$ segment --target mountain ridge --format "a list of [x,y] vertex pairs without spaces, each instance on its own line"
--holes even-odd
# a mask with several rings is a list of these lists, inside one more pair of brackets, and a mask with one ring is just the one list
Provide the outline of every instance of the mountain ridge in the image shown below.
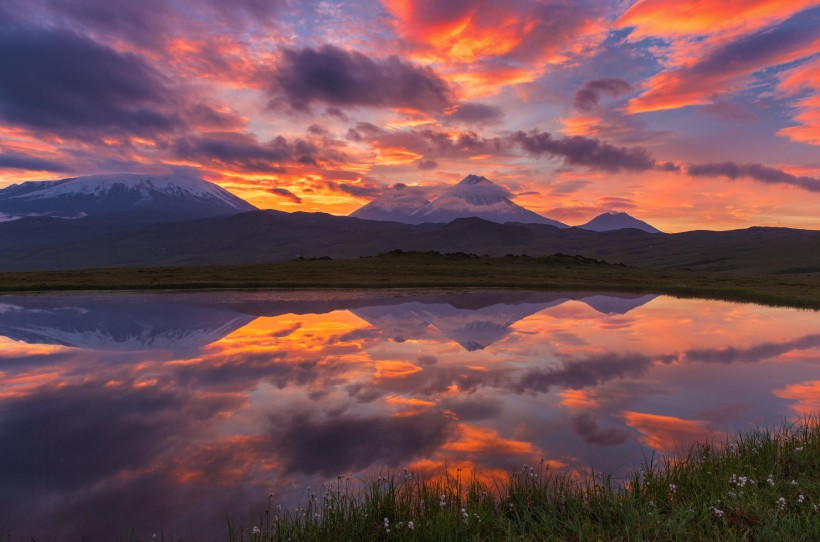
[[625,212],[609,212],[601,214],[584,224],[576,226],[576,227],[588,230],[600,232],[634,228],[650,233],[661,233],[661,231],[642,220],[637,219]]
[[0,189],[0,213],[5,221],[37,216],[69,219],[111,217],[143,223],[182,220],[224,215],[256,210],[255,206],[215,184],[196,177],[177,175],[103,174],[48,181],[30,181]]

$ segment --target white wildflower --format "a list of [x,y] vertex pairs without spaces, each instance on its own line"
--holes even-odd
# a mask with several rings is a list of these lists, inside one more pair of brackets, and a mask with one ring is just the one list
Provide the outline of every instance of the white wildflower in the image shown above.
[[413,530],[414,530],[414,523],[411,519],[407,524],[408,529]]
[[446,505],[446,496],[445,494],[441,494],[439,503],[442,508]]
[[675,484],[669,484],[669,492],[673,494],[675,494],[677,489]]
[[802,504],[804,502],[805,498],[805,496],[801,494],[798,497],[798,502]]
[[795,480],[791,480],[791,485],[793,486],[797,486],[798,484],[799,483]]
[[257,535],[261,534],[259,533],[261,532],[259,527],[257,526],[253,526],[252,530],[252,534]]
[[803,449],[803,447],[796,447],[795,450],[797,452],[801,452]]
[[776,485],[775,484],[774,479],[773,481],[773,476],[774,475],[770,474],[767,479],[767,483],[768,483],[772,486]]
[[713,514],[717,517],[719,517],[719,518],[724,516],[725,512],[715,507],[713,507],[712,510]]
[[786,501],[784,497],[780,497],[778,500],[778,504],[781,510],[784,510],[786,507]]

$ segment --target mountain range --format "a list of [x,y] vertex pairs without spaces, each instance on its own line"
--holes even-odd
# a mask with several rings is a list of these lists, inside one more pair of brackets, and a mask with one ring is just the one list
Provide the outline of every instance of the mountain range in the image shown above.
[[[655,268],[682,267],[703,270],[778,273],[804,273],[820,271],[820,231],[782,228],[753,228],[723,232],[695,231],[675,234],[655,233],[656,229],[623,213],[604,215],[578,227],[568,227],[514,204],[506,191],[482,177],[471,175],[430,202],[416,187],[398,186],[348,217],[314,213],[260,210],[205,180],[182,176],[109,175],[14,185],[0,191],[0,271],[220,264],[263,263],[315,257],[353,258],[378,254],[396,249],[500,255],[511,254],[548,255],[558,253],[590,257],[608,262]],[[467,218],[458,215],[475,211]]]
[[200,349],[249,324],[260,316],[271,317],[286,314],[321,314],[347,309],[370,324],[384,336],[398,342],[444,336],[470,351],[482,349],[510,334],[514,323],[530,315],[575,299],[604,314],[624,314],[654,299],[654,295],[620,293],[594,294],[579,292],[532,292],[494,291],[461,293],[416,295],[412,298],[378,293],[307,300],[303,299],[283,300],[280,295],[264,296],[238,292],[202,294],[170,293],[114,294],[103,296],[67,294],[60,296],[60,305],[55,307],[53,298],[27,295],[6,295],[0,308],[0,336],[30,344],[60,345],[93,350],[129,352],[134,351],[168,350],[189,353]]

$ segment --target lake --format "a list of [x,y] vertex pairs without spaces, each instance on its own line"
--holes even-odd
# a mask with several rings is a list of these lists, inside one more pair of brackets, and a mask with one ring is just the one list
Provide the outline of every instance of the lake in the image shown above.
[[820,312],[652,295],[570,292],[392,290],[358,291],[68,294],[0,296],[0,533],[11,532],[11,539],[106,539],[132,533],[150,538],[152,532],[224,540],[229,516],[254,520],[269,503],[293,506],[313,488],[342,476],[366,480],[392,470],[429,474],[460,468],[501,475],[542,460],[552,468],[584,473],[591,469],[622,475],[653,454],[668,454],[697,440],[722,439],[736,431],[783,422],[820,409]]

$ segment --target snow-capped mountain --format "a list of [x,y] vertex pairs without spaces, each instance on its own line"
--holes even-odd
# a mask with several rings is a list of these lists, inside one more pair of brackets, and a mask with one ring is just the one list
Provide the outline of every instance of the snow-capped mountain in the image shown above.
[[478,300],[478,294],[469,294],[453,298],[429,298],[410,302],[386,305],[370,305],[349,309],[354,314],[378,329],[385,335],[398,342],[409,340],[427,340],[442,336],[454,341],[469,351],[481,350],[498,341],[502,340],[513,332],[513,324],[532,315],[560,305],[571,299],[575,299],[604,314],[624,314],[653,300],[656,295],[618,294],[597,294],[589,296],[574,294],[566,295],[551,293],[530,294],[528,299],[512,299],[507,293],[494,294],[483,300],[486,304],[477,306],[467,300]]
[[615,213],[605,213],[598,216],[585,224],[576,226],[583,229],[599,232],[610,231],[624,229],[638,229],[650,233],[662,233],[657,229],[645,222],[635,218],[624,212],[619,212]]
[[369,220],[406,222],[408,217],[412,212],[429,203],[422,189],[399,183],[386,190],[382,195],[350,214],[353,217]]
[[190,351],[199,349],[218,340],[253,321],[257,317],[214,303],[197,303],[197,297],[174,294],[156,294],[142,293],[138,295],[120,294],[103,296],[81,295],[63,295],[58,298],[37,296],[4,296],[0,306],[0,336],[31,344],[61,345],[85,349],[122,352],[152,350]]
[[194,177],[179,175],[158,176],[131,174],[108,174],[87,176],[53,181],[30,181],[0,189],[0,214],[4,221],[29,216],[44,216],[58,218],[73,218],[115,216],[119,218],[137,218],[147,221],[182,220],[234,214],[257,209],[253,205],[210,182]]
[[511,194],[505,189],[493,183],[484,177],[470,174],[457,184],[444,191],[438,198],[414,211],[409,217],[411,223],[448,223],[458,218],[475,217],[498,223],[514,222],[547,224],[561,228],[568,228],[565,224],[547,218],[513,203],[510,199]]
[[[391,220],[410,224],[433,223],[448,223],[459,218],[475,217],[498,223],[514,222],[547,224],[561,228],[568,228],[565,224],[549,219],[515,204],[510,199],[511,195],[506,189],[493,183],[484,177],[471,174],[455,185],[447,189],[437,198],[431,202],[423,201],[418,197],[413,198],[396,196],[390,192],[356,211],[351,216],[376,220]],[[375,218],[375,216],[388,216],[391,218]]]

